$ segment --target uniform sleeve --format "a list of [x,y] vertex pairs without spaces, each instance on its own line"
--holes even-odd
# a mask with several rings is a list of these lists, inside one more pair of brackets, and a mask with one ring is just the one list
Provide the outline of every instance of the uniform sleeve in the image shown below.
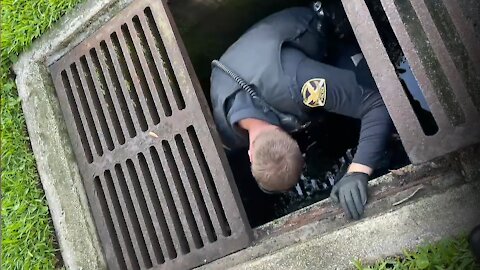
[[375,169],[385,155],[384,154],[392,128],[393,126],[388,112],[378,91],[374,90],[366,90],[365,97],[361,105],[360,110],[361,128],[359,141],[356,153],[354,157],[353,162],[365,165]]
[[327,103],[325,106],[328,111],[356,118],[361,120],[361,127],[357,151],[354,157],[353,162],[368,166],[375,169],[383,157],[392,128],[392,123],[388,112],[380,94],[377,89],[367,89],[357,84],[352,82],[350,86],[340,87],[330,89],[330,91],[338,91],[327,97]]
[[273,113],[269,111],[265,112],[265,111],[259,108],[248,94],[242,90],[239,90],[236,94],[229,98],[227,101],[226,107],[227,119],[234,130],[242,135],[246,135],[245,131],[238,127],[238,122],[243,119],[252,118],[259,119],[274,125],[279,125],[277,117]]
[[297,70],[297,82],[301,85],[311,79],[320,78],[325,80],[326,86],[326,98],[324,106],[316,108],[308,108],[309,110],[316,109],[324,109],[327,111],[362,120],[361,125],[360,137],[356,153],[353,162],[365,165],[375,169],[383,156],[388,138],[392,128],[391,120],[378,90],[365,88],[358,84],[355,73],[352,71],[338,68],[309,59],[305,58]]

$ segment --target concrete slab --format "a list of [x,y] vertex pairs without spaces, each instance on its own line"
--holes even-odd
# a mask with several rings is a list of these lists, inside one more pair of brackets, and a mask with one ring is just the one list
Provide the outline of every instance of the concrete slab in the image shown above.
[[[254,242],[251,247],[200,267],[202,269],[224,269],[243,264],[249,261],[264,257],[282,250],[334,232],[342,228],[354,225],[356,223],[346,219],[340,207],[329,200],[324,200],[304,208],[254,229]],[[449,157],[418,165],[410,165],[370,181],[369,186],[369,200],[364,216],[365,220],[380,216],[393,211],[405,205],[413,203],[435,195],[444,193],[452,188],[460,186],[467,182],[461,173],[462,167],[454,155]]]
[[23,102],[23,108],[33,149],[37,163],[37,167],[47,199],[64,263],[68,269],[101,269],[105,268],[97,238],[90,215],[81,180],[68,139],[60,111],[54,104],[58,101],[46,90],[50,86],[41,78],[48,75],[46,68],[38,64],[31,64],[28,69],[23,70],[29,73],[20,75],[16,82],[19,89],[28,89],[30,93],[20,92]]
[[475,146],[468,148],[463,151],[459,153],[459,158],[462,168],[461,173],[465,177],[466,181],[474,181],[480,179],[480,156],[478,155],[480,152],[480,144]]
[[352,268],[351,262],[356,259],[361,259],[365,261],[372,261],[387,256],[400,253],[404,248],[412,248],[422,243],[436,241],[445,237],[469,231],[476,225],[480,223],[480,182],[467,184],[404,206],[386,214],[365,219],[328,234],[318,236],[299,244],[287,247],[274,253],[252,261],[236,266],[230,269],[345,269]]

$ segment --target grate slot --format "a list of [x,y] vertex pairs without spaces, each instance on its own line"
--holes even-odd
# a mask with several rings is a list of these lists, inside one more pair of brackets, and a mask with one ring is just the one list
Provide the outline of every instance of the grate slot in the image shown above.
[[203,243],[200,236],[197,225],[196,225],[192,210],[186,194],[178,168],[174,158],[172,150],[168,142],[164,140],[162,143],[162,147],[164,155],[168,168],[169,175],[167,177],[177,208],[180,213],[180,218],[182,222],[183,228],[188,228],[188,232],[185,231],[190,248],[194,247],[199,248],[203,246]]
[[160,246],[156,237],[155,229],[152,222],[148,207],[151,203],[147,204],[146,199],[143,194],[148,194],[145,186],[145,182],[140,180],[138,174],[139,168],[138,163],[135,159],[135,163],[131,159],[127,159],[126,166],[128,173],[126,176],[128,188],[133,204],[146,244],[150,258],[159,263],[165,262]]
[[209,195],[205,198],[209,198],[208,202],[209,202],[208,208],[211,212],[213,208],[218,218],[216,221],[216,227],[217,235],[219,230],[225,238],[231,235],[231,229],[229,224],[221,201],[219,197],[217,189],[207,162],[204,153],[205,153],[201,146],[196,132],[193,126],[189,126],[187,129],[188,138],[193,147],[187,147],[191,151],[193,150],[195,158],[192,158],[192,160],[197,160],[197,164],[199,168],[201,173],[196,174],[202,176],[203,181],[200,181],[203,193]]
[[480,91],[477,90],[480,85],[480,74],[476,72],[474,63],[469,57],[465,46],[461,41],[460,35],[455,29],[454,25],[443,2],[439,1],[426,0],[424,3],[428,9],[442,39],[452,58],[453,62],[461,76],[461,80],[465,83],[466,88],[478,112],[480,109]]
[[139,15],[140,21],[141,26],[144,31],[145,38],[149,48],[151,55],[148,59],[150,59],[149,64],[152,64],[151,71],[153,71],[157,91],[153,94],[157,94],[160,101],[167,117],[172,116],[172,108],[171,104],[175,99],[173,96],[173,92],[172,88],[169,83],[168,77],[165,70],[165,65],[159,50],[155,42],[157,42],[153,36],[152,32],[145,16],[143,13]]
[[81,121],[81,117],[76,103],[74,97],[71,84],[71,76],[67,76],[67,71],[61,71],[61,77],[71,111],[72,112],[76,128],[78,132],[80,139],[84,152],[86,158],[88,163],[93,163],[93,157],[87,136]]
[[80,100],[80,107],[79,105],[80,114],[82,117],[82,121],[85,120],[86,126],[90,133],[91,137],[89,137],[90,141],[90,145],[92,145],[92,141],[98,156],[103,156],[103,150],[97,130],[93,119],[92,110],[88,105],[85,92],[85,88],[80,79],[78,70],[76,64],[72,63],[69,71],[73,78],[77,91],[74,91],[74,96],[77,101],[77,106]]
[[[119,202],[114,190],[111,175],[109,171],[105,171],[104,177],[96,177],[94,180],[96,190],[103,214],[105,218],[109,235],[113,245],[117,260],[119,264],[119,269],[138,269],[139,267],[131,242],[125,222],[122,216]],[[118,254],[120,249],[123,254]]]
[[[119,49],[113,46],[110,40],[108,39],[100,42],[100,47],[103,57],[100,58],[103,71],[107,75],[107,85],[110,85],[109,90],[115,94],[116,99],[112,99],[119,117],[121,125],[125,135],[127,132],[131,139],[136,136],[138,128],[138,122],[133,120],[132,115],[135,110],[134,107],[134,101],[130,102],[127,98],[130,94],[134,92],[125,84],[129,82],[123,75],[122,70],[124,66],[123,63],[119,63],[117,56],[119,53]],[[123,57],[119,58],[123,60]]]
[[171,232],[174,231],[177,237],[174,242],[175,248],[178,254],[178,250],[182,254],[186,254],[190,252],[190,251],[186,237],[186,233],[184,230],[173,198],[172,191],[169,186],[166,175],[165,170],[162,164],[160,157],[156,148],[152,146],[150,149],[151,162],[150,167],[154,168],[156,169],[151,172],[155,174],[154,178],[158,181],[155,181],[156,190],[159,195],[163,205],[168,208],[169,215],[166,215],[166,221]]
[[[193,208],[195,218],[201,232],[202,241],[205,243],[209,242],[213,242],[217,240],[213,226],[212,221],[207,210],[204,198],[200,189],[197,177],[196,177],[191,161],[188,156],[184,141],[181,135],[178,133],[175,137],[175,143],[181,160],[181,164],[183,164],[181,171],[184,177],[183,183],[188,191],[187,194],[191,202],[196,202],[191,204]],[[185,182],[185,177],[187,179]]]
[[[68,80],[70,84],[71,98],[73,97],[73,101],[78,110],[75,112],[79,114],[80,120],[79,124],[82,124],[84,132],[81,136],[85,136],[88,143],[89,150],[92,156],[92,159],[95,159],[97,155],[94,154],[95,143],[93,142],[91,127],[89,122],[82,107],[82,103],[79,96],[79,92],[83,91],[78,85],[73,76],[71,66],[70,66],[66,70]],[[93,160],[88,162],[90,163],[94,161]]]
[[181,110],[185,109],[185,102],[182,94],[180,90],[180,87],[174,73],[169,57],[158,28],[159,27],[156,22],[150,8],[145,8],[144,13],[146,16],[149,27],[154,39],[156,49],[151,51],[158,51],[160,58],[159,62],[162,64],[158,65],[157,63],[157,68],[159,68],[161,76],[165,89],[168,89],[172,93],[177,105],[177,109]]
[[141,31],[137,30],[137,32],[140,36],[142,46],[145,50],[147,54],[145,57],[146,58],[150,73],[150,76],[153,80],[154,87],[152,92],[157,109],[162,107],[163,113],[166,117],[170,117],[172,114],[172,109],[167,97],[166,93],[159,70],[162,70],[159,68],[159,61],[161,61],[159,52],[155,46],[155,42],[145,18],[144,14],[141,14],[133,19],[138,18],[138,22],[135,23],[136,27],[143,30]]
[[449,120],[452,125],[457,126],[465,122],[465,116],[450,85],[447,77],[438,58],[435,54],[433,46],[436,45],[430,43],[426,33],[422,27],[417,27],[421,24],[410,1],[400,0],[394,0],[394,2],[399,11],[402,20],[405,24],[407,31],[412,39],[414,46],[417,50],[422,52],[420,60],[425,67],[426,73],[433,85],[433,89]]
[[129,193],[124,172],[120,164],[116,164],[114,168],[115,175],[112,175],[116,181],[113,181],[118,198],[121,203],[121,207],[134,248],[136,255],[136,257],[139,262],[140,267],[145,267],[152,264],[150,259],[148,253],[145,241],[143,237],[139,222]]
[[[418,106],[419,100],[415,99],[410,90],[404,79],[401,79],[400,82],[403,88],[403,93],[407,98],[412,109],[422,129],[423,133],[427,136],[432,136],[438,133],[439,129],[437,121],[434,117],[427,103],[428,110],[424,110],[419,104]],[[411,70],[407,66],[404,70]],[[423,90],[418,86],[421,92],[423,93]]]
[[115,131],[113,133],[116,137],[117,142],[122,146],[125,142],[125,137],[121,127],[119,119],[108,88],[106,80],[105,75],[102,70],[98,56],[98,55],[95,49],[91,49],[89,54],[87,56],[87,62],[90,68],[90,70],[94,71],[93,76],[97,91],[104,108],[104,111],[108,112],[110,121],[108,121],[110,130]]
[[149,200],[148,207],[151,216],[153,220],[153,223],[158,240],[161,246],[161,250],[168,253],[168,258],[172,259],[176,257],[176,252],[171,238],[169,229],[164,216],[164,212],[160,203],[158,196],[156,192],[156,187],[148,164],[144,154],[141,153],[137,155],[140,169],[142,173],[142,178],[144,179],[145,185],[143,192]]
[[100,178],[98,176],[94,178],[94,189],[97,196],[97,200],[104,218],[105,222],[106,229],[108,233],[110,241],[110,246],[105,250],[105,254],[107,258],[115,258],[116,262],[115,268],[120,269],[127,269],[126,263],[121,252],[123,251],[120,245],[119,240],[115,232],[115,226],[111,216],[107,205],[107,201],[105,197],[104,191],[102,187],[100,182]]
[[[85,56],[82,56],[79,61],[76,61],[76,66],[79,66],[78,70],[80,79],[84,89],[88,89],[88,95],[85,95],[90,108],[93,108],[93,117],[95,125],[96,126],[101,128],[100,137],[101,145],[102,149],[112,150],[114,147],[112,138],[106,122],[105,116],[103,111],[97,94],[95,88],[92,77],[87,64]],[[99,130],[97,127],[97,132]]]
[[[131,112],[135,111],[142,131],[148,130],[148,124],[144,113],[148,110],[146,105],[144,103],[144,98],[139,98],[143,96],[143,89],[146,83],[140,78],[137,73],[144,73],[140,70],[136,70],[136,67],[132,59],[135,54],[129,31],[126,26],[124,23],[118,30],[110,35],[115,49],[115,60],[120,63],[121,73],[117,70],[118,75],[123,77],[122,89],[125,96],[129,96],[133,102],[129,108]],[[151,125],[151,120],[149,121]]]
[[138,72],[141,80],[140,81],[142,88],[143,92],[144,100],[148,109],[151,119],[156,126],[160,121],[159,115],[154,101],[152,93],[155,92],[156,86],[153,79],[151,69],[150,71],[151,66],[148,62],[152,62],[151,54],[148,48],[145,43],[143,32],[141,28],[138,16],[134,16],[132,20],[127,23],[130,38],[126,40],[134,47],[135,47],[135,51],[132,50],[132,58],[135,68]]
[[112,51],[113,47],[107,47],[106,41],[101,41],[98,49],[101,53],[99,59],[100,64],[106,80],[112,103],[118,116],[119,122],[125,136],[129,136],[131,138],[135,137],[136,131],[128,106],[133,106],[131,102],[127,102],[126,97],[129,96],[124,93],[120,83],[125,81],[124,77],[118,78],[122,75],[117,69],[120,63],[112,61],[116,60],[115,55]]

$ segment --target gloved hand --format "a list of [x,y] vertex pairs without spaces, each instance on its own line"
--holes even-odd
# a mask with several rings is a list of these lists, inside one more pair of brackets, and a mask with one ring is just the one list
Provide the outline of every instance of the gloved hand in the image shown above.
[[340,202],[348,218],[359,219],[364,211],[364,206],[367,201],[367,194],[368,180],[369,176],[367,174],[359,172],[354,172],[352,173],[348,173],[340,179],[340,181],[335,184],[331,191],[330,198],[336,203]]

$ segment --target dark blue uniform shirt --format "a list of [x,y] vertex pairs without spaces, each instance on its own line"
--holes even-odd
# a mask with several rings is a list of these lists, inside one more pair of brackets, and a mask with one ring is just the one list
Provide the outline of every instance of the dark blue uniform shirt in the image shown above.
[[[290,91],[293,103],[308,116],[315,110],[323,110],[343,115],[361,120],[361,132],[356,154],[353,161],[370,167],[375,168],[383,156],[385,148],[392,126],[390,118],[388,113],[363,57],[358,50],[347,47],[330,65],[320,62],[320,56],[307,55],[299,48],[289,43],[285,43],[279,50],[281,66],[284,73],[285,87],[284,91]],[[254,102],[250,96],[242,89],[226,99],[225,104],[216,104],[214,99],[213,106],[224,106],[225,115],[228,122],[237,134],[237,146],[248,146],[248,134],[237,126],[241,119],[251,118],[259,119],[275,125],[280,125],[278,118],[273,112],[266,110]],[[324,81],[326,94],[325,104],[314,104],[313,108],[306,105],[306,98],[302,90],[305,83],[312,79],[320,79]],[[257,91],[268,101],[270,96],[281,90],[268,91],[264,92],[260,87]],[[240,61],[255,61],[255,59],[236,59]],[[223,138],[225,131],[220,128],[219,131]],[[222,89],[217,84],[211,89]],[[265,77],[261,80],[271,80],[272,78]],[[281,106],[276,106],[277,110],[282,110]],[[212,85],[217,82],[212,78]]]

